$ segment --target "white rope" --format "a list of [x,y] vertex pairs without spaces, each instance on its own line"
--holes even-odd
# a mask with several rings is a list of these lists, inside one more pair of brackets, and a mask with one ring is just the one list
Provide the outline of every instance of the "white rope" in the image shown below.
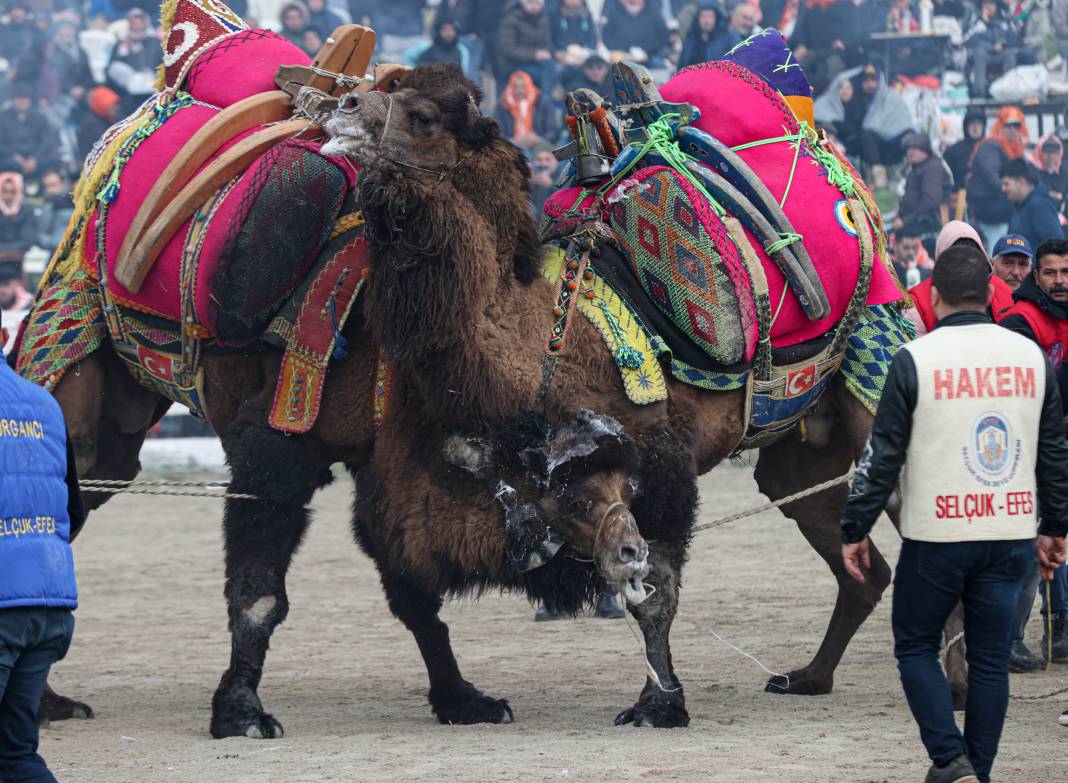
[[751,516],[768,511],[822,492],[830,488],[846,483],[852,478],[854,472],[852,469],[845,474],[834,479],[826,481],[780,499],[717,519],[711,522],[694,526],[691,532],[695,533],[714,528]]
[[790,679],[788,674],[773,671],[768,668],[759,660],[754,656],[736,646],[719,635],[715,631],[710,628],[705,628],[711,635],[723,644],[754,662],[766,673],[774,677],[782,677],[785,681],[785,686],[774,685],[778,690],[788,691],[790,687]]
[[79,481],[79,487],[85,491],[106,494],[121,494],[119,493],[184,497],[198,497],[253,500],[258,499],[256,495],[226,492],[226,485],[220,482],[186,482],[87,479]]

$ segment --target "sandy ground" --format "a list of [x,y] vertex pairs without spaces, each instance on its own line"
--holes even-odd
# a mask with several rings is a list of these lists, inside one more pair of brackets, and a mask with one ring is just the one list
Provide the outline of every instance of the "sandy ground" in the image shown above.
[[[229,656],[223,597],[218,501],[121,496],[95,515],[75,550],[82,599],[73,651],[54,673],[57,689],[93,704],[97,719],[59,723],[42,733],[42,750],[60,780],[105,783],[192,781],[239,783],[396,780],[524,781],[529,780],[671,780],[877,783],[922,780],[927,765],[898,684],[891,652],[888,602],[883,602],[846,652],[833,695],[811,699],[763,694],[764,676],[755,664],[713,639],[710,628],[780,671],[807,662],[820,640],[834,600],[833,579],[790,522],[775,511],[699,535],[695,545],[672,638],[676,664],[686,688],[691,728],[669,731],[613,727],[612,717],[635,700],[644,678],[641,654],[626,622],[589,619],[535,624],[527,602],[508,596],[451,604],[444,611],[465,676],[488,693],[511,700],[517,722],[508,726],[448,727],[436,724],[425,701],[426,674],[411,636],[388,612],[373,565],[357,551],[348,530],[351,482],[342,478],[315,498],[315,521],[289,575],[290,618],[276,633],[260,694],[287,730],[284,740],[211,740],[207,732],[211,696]],[[1011,703],[996,781],[1068,781],[1068,732],[1055,722],[1068,699]],[[705,520],[760,502],[749,468],[726,465],[702,480]],[[1034,695],[1066,685],[1067,666],[1048,673],[1013,677],[1013,692]],[[884,521],[875,539],[896,560],[897,536]]]

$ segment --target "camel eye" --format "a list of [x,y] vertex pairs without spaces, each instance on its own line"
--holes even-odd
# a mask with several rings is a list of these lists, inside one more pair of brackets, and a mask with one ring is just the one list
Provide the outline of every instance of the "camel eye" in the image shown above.
[[429,128],[434,122],[432,118],[419,112],[412,112],[411,117],[414,126],[418,129],[424,130]]

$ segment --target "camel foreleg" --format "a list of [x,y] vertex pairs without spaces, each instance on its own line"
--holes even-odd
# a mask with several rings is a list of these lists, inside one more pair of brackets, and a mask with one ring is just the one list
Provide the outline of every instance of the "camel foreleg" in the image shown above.
[[210,730],[213,737],[245,736],[252,738],[275,738],[283,736],[282,724],[265,710],[257,693],[272,632],[287,617],[289,606],[285,585],[286,572],[309,524],[307,505],[316,489],[318,471],[311,451],[302,440],[259,427],[236,423],[222,440],[232,472],[231,492],[257,495],[258,500],[227,499],[224,520],[226,567],[226,594],[232,643],[231,662],[214,695]]

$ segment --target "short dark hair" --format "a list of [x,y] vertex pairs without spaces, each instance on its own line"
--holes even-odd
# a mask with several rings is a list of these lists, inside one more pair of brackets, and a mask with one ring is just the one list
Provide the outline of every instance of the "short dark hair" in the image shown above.
[[1039,245],[1035,253],[1035,267],[1036,271],[1041,269],[1041,262],[1044,256],[1049,255],[1068,255],[1068,240],[1061,238],[1052,238],[1044,241]]
[[896,237],[899,238],[905,237],[918,238],[922,238],[925,232],[919,225],[914,222],[904,223],[901,228],[896,230]]
[[943,301],[950,306],[975,305],[985,307],[991,270],[988,260],[980,250],[966,245],[954,245],[944,251],[936,260],[932,275],[932,286],[937,288]]
[[1036,181],[1034,169],[1027,162],[1022,159],[1010,159],[1003,164],[999,171],[999,177],[1004,178],[1023,178],[1030,184],[1034,185]]

